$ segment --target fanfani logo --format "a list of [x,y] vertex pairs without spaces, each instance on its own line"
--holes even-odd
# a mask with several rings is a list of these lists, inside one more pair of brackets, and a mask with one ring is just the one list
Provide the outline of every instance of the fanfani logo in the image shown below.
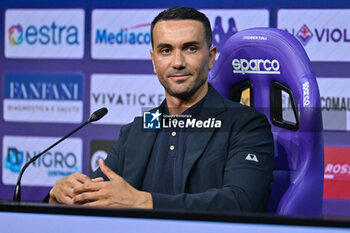
[[313,36],[313,35],[310,29],[304,24],[299,31],[298,30],[297,36],[304,46],[310,41]]
[[238,31],[237,30],[236,24],[234,18],[229,18],[228,22],[229,28],[228,26],[228,31],[225,33],[222,26],[222,20],[221,16],[217,16],[215,19],[215,23],[214,28],[212,31],[213,39],[213,45],[217,47],[218,52],[220,52],[227,40]]
[[141,24],[130,27],[121,28],[117,33],[109,32],[105,29],[97,29],[96,34],[95,43],[98,44],[140,44],[138,45],[146,44],[150,44],[151,42],[151,36],[149,32],[142,32],[144,31],[139,32],[135,32],[131,31],[133,30],[145,27],[149,28],[150,24],[151,23],[144,23],[146,24]]
[[9,40],[11,45],[14,46],[21,44],[23,41],[23,30],[21,25],[19,23],[18,25],[14,25],[9,28]]
[[279,61],[275,59],[271,61],[268,59],[249,59],[251,60],[243,59],[234,59],[232,62],[233,69],[233,73],[250,74],[280,74],[279,70],[280,66]]

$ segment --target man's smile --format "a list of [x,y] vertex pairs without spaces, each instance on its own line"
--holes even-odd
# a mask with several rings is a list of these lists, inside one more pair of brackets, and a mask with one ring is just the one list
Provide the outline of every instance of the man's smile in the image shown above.
[[188,79],[189,77],[190,79],[191,74],[174,74],[170,75],[167,77],[175,81],[184,81]]

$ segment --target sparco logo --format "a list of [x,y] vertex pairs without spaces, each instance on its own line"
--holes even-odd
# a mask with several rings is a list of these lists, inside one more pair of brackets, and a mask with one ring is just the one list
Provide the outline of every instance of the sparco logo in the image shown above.
[[251,60],[243,59],[234,59],[232,62],[233,69],[233,73],[250,74],[280,74],[280,70],[279,72],[280,66],[279,61],[275,59],[271,61],[267,59],[249,59]]

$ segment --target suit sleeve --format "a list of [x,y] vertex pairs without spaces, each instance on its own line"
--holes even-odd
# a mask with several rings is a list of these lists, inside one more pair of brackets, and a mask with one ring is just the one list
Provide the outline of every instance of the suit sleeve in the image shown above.
[[266,211],[268,201],[270,185],[272,178],[274,146],[273,145],[273,138],[269,124],[265,116],[252,109],[241,114],[238,121],[234,123],[231,129],[228,148],[228,153],[223,172],[223,182],[221,187],[212,188],[203,192],[193,193],[184,193],[176,195],[169,195],[156,193],[152,193],[154,208],[179,209],[188,209],[220,211],[259,212]]

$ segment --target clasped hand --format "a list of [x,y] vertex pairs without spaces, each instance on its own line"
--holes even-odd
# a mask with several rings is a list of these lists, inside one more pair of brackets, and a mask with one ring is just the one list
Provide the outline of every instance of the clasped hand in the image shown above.
[[80,204],[86,206],[105,206],[124,207],[128,208],[132,207],[139,208],[153,208],[152,197],[150,193],[140,191],[134,188],[121,177],[112,171],[109,167],[105,165],[104,161],[100,158],[99,163],[101,171],[108,177],[109,181],[104,181],[102,177],[91,179],[87,176],[81,173],[75,173],[67,177],[60,179],[51,190],[49,203],[76,204]]

